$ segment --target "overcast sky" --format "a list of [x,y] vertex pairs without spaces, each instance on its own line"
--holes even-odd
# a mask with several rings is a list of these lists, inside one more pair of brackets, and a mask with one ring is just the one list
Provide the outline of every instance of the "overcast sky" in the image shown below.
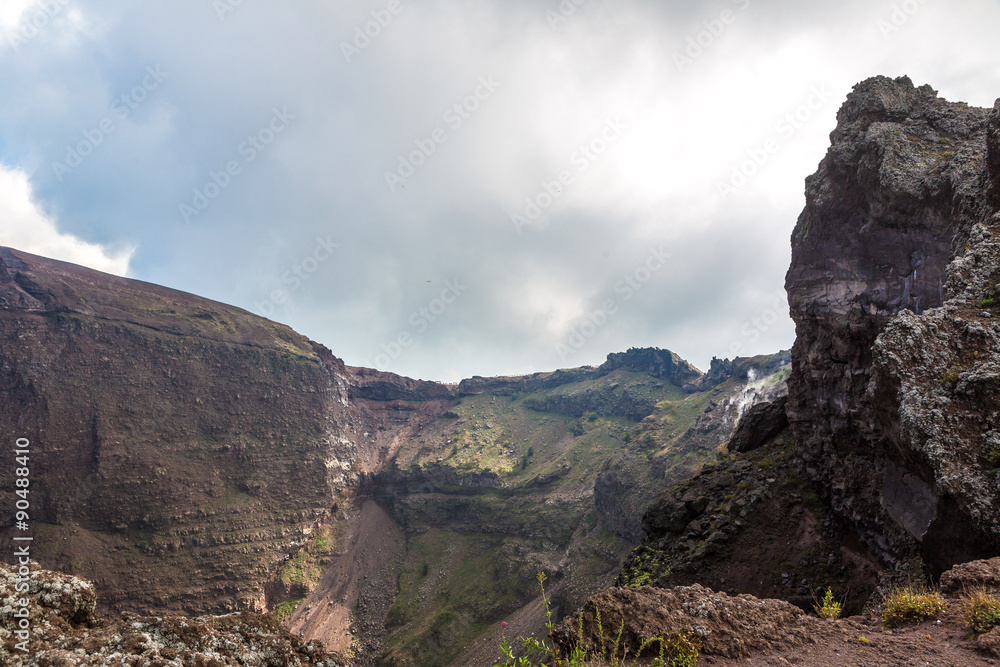
[[704,370],[712,358],[778,351],[794,341],[783,290],[791,230],[804,203],[804,182],[826,152],[838,108],[853,85],[872,75],[907,76],[951,99],[989,107],[1000,94],[996,37],[1000,24],[1000,4],[994,0],[878,2],[574,0],[374,0],[267,2],[261,0],[1,1],[0,15],[0,243],[203,295],[285,322],[349,362],[439,381],[597,364],[610,352],[645,346],[668,347]]

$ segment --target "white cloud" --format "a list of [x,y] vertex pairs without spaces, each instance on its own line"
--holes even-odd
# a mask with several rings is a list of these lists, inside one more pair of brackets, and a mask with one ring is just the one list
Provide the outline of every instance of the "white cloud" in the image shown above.
[[98,270],[118,275],[127,275],[134,248],[115,252],[97,244],[89,243],[71,235],[59,232],[54,222],[41,211],[33,200],[27,175],[22,171],[0,165],[0,245],[11,247],[30,253],[79,264]]

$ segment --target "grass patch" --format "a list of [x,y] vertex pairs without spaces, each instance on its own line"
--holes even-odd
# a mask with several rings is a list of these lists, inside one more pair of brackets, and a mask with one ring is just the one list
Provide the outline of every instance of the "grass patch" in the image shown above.
[[988,632],[1000,624],[1000,600],[983,588],[977,588],[966,594],[963,601],[964,605],[963,616],[970,635],[976,636]]
[[272,614],[276,621],[281,623],[291,615],[302,601],[302,599],[285,601],[276,606]]
[[884,627],[891,629],[922,622],[938,615],[945,609],[946,603],[940,594],[910,586],[895,589],[886,596],[883,602],[881,616]]

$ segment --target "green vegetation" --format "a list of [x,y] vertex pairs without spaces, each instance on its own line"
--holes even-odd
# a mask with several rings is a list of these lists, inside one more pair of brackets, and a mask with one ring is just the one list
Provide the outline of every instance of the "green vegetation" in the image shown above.
[[996,470],[1000,469],[1000,449],[991,449],[986,455],[986,462],[988,466],[991,470]]
[[883,600],[881,616],[884,627],[891,629],[921,622],[933,618],[942,612],[947,605],[939,593],[924,590],[911,585],[894,589]]
[[988,632],[1000,624],[1000,600],[984,588],[977,588],[965,595],[963,616],[970,634],[974,636]]
[[[683,437],[712,400],[723,407],[744,383],[735,378],[710,391],[690,393],[644,373],[616,370],[606,376],[524,394],[470,396],[402,442],[394,462],[410,492],[394,495],[386,508],[408,535],[395,599],[388,612],[382,660],[419,667],[451,663],[505,617],[538,599],[537,585],[524,586],[525,575],[556,554],[573,553],[574,563],[557,601],[559,609],[578,609],[592,593],[613,584],[631,544],[620,536],[620,517],[638,517],[662,488],[665,472],[681,478],[715,456],[714,445],[690,444]],[[578,490],[592,488],[602,470],[628,489],[607,511],[596,512],[593,498]],[[631,586],[650,584],[671,569],[667,554],[650,552],[627,580]],[[652,413],[641,421],[614,415],[614,410],[648,405]]]
[[671,571],[669,555],[665,552],[659,551],[651,547],[638,547],[633,553],[633,557],[627,560],[623,566],[621,576],[626,587],[636,587],[653,584],[659,577],[668,575]]
[[299,585],[311,590],[320,577],[326,560],[321,556],[331,550],[331,539],[330,528],[323,526],[312,541],[279,569],[278,578],[285,585]]
[[835,600],[831,589],[828,587],[825,594],[818,604],[814,605],[814,609],[821,619],[828,620],[835,620],[839,618],[842,612],[842,607],[841,603]]
[[951,369],[944,374],[942,378],[942,383],[945,385],[951,385],[953,386],[957,384],[959,379],[960,373],[959,369]]
[[[454,662],[460,652],[493,623],[516,610],[538,593],[531,584],[530,565],[519,561],[516,555],[525,545],[522,541],[466,535],[454,532],[432,529],[410,539],[398,581],[398,593],[387,615],[384,651],[388,663],[431,667]],[[427,574],[434,570],[436,576],[427,580]]]
[[996,305],[996,300],[993,296],[980,301],[979,304],[980,307],[987,308],[992,307]]
[[272,614],[276,621],[280,623],[282,622],[290,616],[302,601],[302,599],[296,599],[283,602],[276,606]]

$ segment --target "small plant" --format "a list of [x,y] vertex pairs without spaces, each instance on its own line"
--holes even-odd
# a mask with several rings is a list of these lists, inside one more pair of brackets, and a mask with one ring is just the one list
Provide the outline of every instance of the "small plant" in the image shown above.
[[946,137],[939,137],[937,141],[940,144],[946,145],[951,143],[950,139]]
[[841,603],[835,600],[832,593],[832,590],[828,587],[823,597],[818,605],[814,605],[814,609],[822,620],[835,620],[839,618],[842,611],[842,607]]
[[456,412],[450,410],[443,413],[442,416],[443,417],[447,419],[452,419],[456,420],[460,417],[459,416]]
[[941,613],[947,605],[939,593],[927,591],[910,586],[895,589],[885,597],[881,614],[883,625],[889,629],[898,628],[905,625],[919,623],[934,617]]
[[986,456],[986,461],[989,467],[993,469],[996,469],[1000,468],[1000,449],[992,449]]
[[697,662],[701,648],[701,639],[696,635],[688,633],[674,633],[663,637],[655,637],[647,639],[640,645],[636,654],[636,658],[640,658],[645,649],[654,643],[659,645],[658,656],[649,663],[655,667],[693,667]]
[[956,385],[958,382],[960,374],[960,371],[956,369],[952,369],[944,374],[942,378],[942,383],[946,385]]
[[979,302],[979,306],[985,308],[992,307],[996,305],[996,300],[993,296],[982,300]]
[[587,421],[589,422],[593,422],[597,420],[598,419],[598,415],[596,412],[592,411],[587,416]]
[[426,577],[429,573],[429,566],[428,562],[424,561],[422,565],[421,570],[421,575],[422,577]]
[[531,457],[535,454],[533,446],[529,446],[528,452],[528,456]]
[[963,598],[965,606],[963,614],[970,635],[979,635],[988,632],[1000,624],[1000,600],[983,588],[977,588]]
[[529,456],[526,452],[523,456],[522,454],[521,463],[521,467],[522,469],[526,469],[528,465],[529,461]]
[[863,635],[858,637],[858,641],[863,644],[866,645],[870,645],[870,641],[864,636]]

